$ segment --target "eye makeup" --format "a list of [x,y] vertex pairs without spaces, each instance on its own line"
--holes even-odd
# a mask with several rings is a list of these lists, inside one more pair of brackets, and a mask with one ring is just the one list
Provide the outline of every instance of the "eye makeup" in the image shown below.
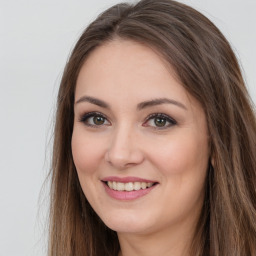
[[100,126],[107,125],[108,125],[109,127],[110,123],[107,119],[102,113],[98,112],[90,112],[82,115],[79,119],[79,121],[83,123],[87,126],[95,128],[99,128]]
[[144,128],[145,127],[149,126],[155,129],[162,130],[160,129],[165,129],[173,126],[177,124],[177,121],[170,117],[170,116],[163,113],[156,113],[149,115],[146,120],[147,121],[143,123]]
[[[177,124],[177,121],[175,120],[171,117],[170,116],[163,113],[154,113],[152,114],[151,114],[147,117],[145,122],[143,122],[142,126],[145,127],[149,127],[160,130],[166,129],[171,127]],[[80,123],[81,122],[85,124],[83,125],[89,126],[87,127],[99,128],[103,126],[110,126],[111,124],[110,122],[105,115],[100,112],[89,112],[84,114],[79,118]]]

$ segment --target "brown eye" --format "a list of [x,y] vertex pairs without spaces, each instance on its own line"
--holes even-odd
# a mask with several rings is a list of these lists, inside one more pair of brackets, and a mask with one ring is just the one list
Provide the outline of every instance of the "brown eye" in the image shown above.
[[146,126],[161,130],[162,129],[166,129],[171,127],[177,124],[177,123],[174,119],[167,115],[162,113],[156,113],[149,116],[146,121],[143,125],[144,126]]
[[166,125],[166,121],[167,122],[165,118],[160,118],[158,117],[154,119],[154,122],[157,127],[164,127]]
[[104,124],[105,120],[105,118],[100,116],[94,116],[93,119],[93,123],[96,125],[100,125]]
[[104,114],[93,112],[92,112],[84,114],[80,119],[80,122],[84,123],[87,126],[93,127],[108,126],[110,125],[110,123],[105,116],[102,115]]

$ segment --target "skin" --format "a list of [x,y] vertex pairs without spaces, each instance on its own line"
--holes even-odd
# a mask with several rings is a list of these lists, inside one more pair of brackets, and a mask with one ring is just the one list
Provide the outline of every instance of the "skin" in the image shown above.
[[[132,41],[117,39],[100,46],[92,52],[80,70],[76,86],[74,110],[75,115],[72,142],[72,152],[79,179],[84,193],[93,208],[106,225],[118,233],[121,249],[120,255],[126,256],[161,255],[188,255],[188,250],[203,203],[205,182],[209,159],[209,140],[206,119],[203,109],[195,99],[191,97],[176,78],[171,68],[155,51],[144,45]],[[148,194],[134,200],[118,200],[110,197],[106,192],[101,180],[108,176],[127,177],[132,176],[154,181],[158,183]],[[156,118],[148,118],[151,114],[162,113],[174,119],[176,123],[171,123],[166,120],[164,126],[160,128],[155,122]],[[165,98],[176,101],[176,103],[164,103],[137,109],[137,105],[142,102]],[[104,114],[103,124],[96,125],[93,118],[83,119],[84,114],[93,111]],[[100,106],[82,99],[87,96],[104,101],[109,107]]]

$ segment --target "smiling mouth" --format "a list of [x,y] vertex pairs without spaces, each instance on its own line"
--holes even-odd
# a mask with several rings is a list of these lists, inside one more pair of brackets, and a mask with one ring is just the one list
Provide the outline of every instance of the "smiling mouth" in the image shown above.
[[144,190],[153,186],[157,184],[156,182],[125,182],[127,183],[112,181],[105,181],[104,183],[111,189],[117,191],[128,191],[126,192],[135,191]]

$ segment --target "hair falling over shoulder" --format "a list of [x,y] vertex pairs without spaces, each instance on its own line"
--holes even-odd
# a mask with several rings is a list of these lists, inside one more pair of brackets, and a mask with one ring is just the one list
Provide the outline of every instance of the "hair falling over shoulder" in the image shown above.
[[66,65],[58,93],[52,165],[50,174],[51,180],[51,195],[49,237],[49,256],[113,256],[118,254],[119,248],[117,234],[104,225],[88,203],[81,189],[72,157],[71,142],[74,118],[73,109],[76,80],[81,67],[89,54],[97,47],[115,38],[131,40],[142,43],[156,50],[171,66],[186,90],[200,102],[206,115],[210,137],[211,156],[206,184],[204,204],[191,247],[191,255],[196,256],[204,255],[221,256],[251,256],[256,255],[256,124],[254,108],[245,86],[237,60],[228,42],[218,29],[204,16],[192,8],[172,0],[143,0],[135,4],[118,4],[107,10],[88,26],[79,39]]

